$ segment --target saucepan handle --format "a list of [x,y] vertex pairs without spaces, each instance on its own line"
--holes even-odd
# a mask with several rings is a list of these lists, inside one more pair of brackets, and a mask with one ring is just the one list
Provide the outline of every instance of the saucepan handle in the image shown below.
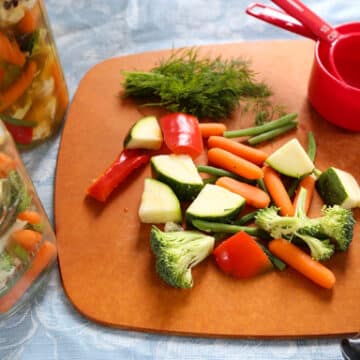
[[259,3],[253,3],[246,8],[246,13],[256,18],[273,25],[286,30],[293,33],[309,38],[316,41],[317,40],[317,36],[295,19],[281,10]]

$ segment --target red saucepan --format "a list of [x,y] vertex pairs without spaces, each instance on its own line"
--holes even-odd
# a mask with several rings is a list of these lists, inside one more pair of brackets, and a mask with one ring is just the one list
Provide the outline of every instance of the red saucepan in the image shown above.
[[[314,60],[310,77],[308,89],[308,93],[309,101],[318,112],[328,121],[340,127],[354,131],[360,131],[360,88],[353,86],[346,82],[341,78],[345,70],[341,69],[342,74],[338,75],[334,69],[334,63],[330,59],[338,50],[341,54],[341,45],[337,45],[334,49],[331,50],[333,44],[329,41],[320,40],[318,34],[313,31],[308,25],[303,26],[304,21],[299,21],[282,11],[262,4],[254,3],[245,10],[248,14],[264,21],[292,32],[306,37],[316,41]],[[360,34],[360,23],[349,23],[334,27],[333,29],[344,38],[349,34]],[[343,47],[348,47],[347,51],[355,52],[354,60],[356,61],[356,51],[349,44],[351,43],[344,40]],[[355,67],[349,68],[346,64],[345,69],[353,71]],[[347,72],[346,76],[351,75]]]

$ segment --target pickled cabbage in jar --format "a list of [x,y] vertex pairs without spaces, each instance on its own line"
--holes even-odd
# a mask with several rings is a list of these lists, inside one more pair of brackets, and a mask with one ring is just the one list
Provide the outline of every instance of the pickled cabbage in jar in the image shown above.
[[40,142],[53,135],[60,126],[64,117],[68,103],[68,93],[46,12],[43,0],[0,0],[0,118],[5,124],[17,145],[31,146]]

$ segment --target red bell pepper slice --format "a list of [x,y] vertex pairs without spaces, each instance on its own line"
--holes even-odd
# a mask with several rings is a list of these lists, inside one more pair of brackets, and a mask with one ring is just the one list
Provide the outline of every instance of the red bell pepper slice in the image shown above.
[[273,268],[272,263],[259,244],[251,236],[244,232],[239,232],[224,241],[214,249],[213,253],[217,264],[224,273],[232,275],[239,278],[248,278],[257,275]]
[[1,84],[5,74],[5,70],[4,69],[0,67],[0,84]]
[[118,156],[112,164],[105,170],[103,174],[99,176],[87,190],[87,194],[99,201],[105,202],[113,190],[121,183],[136,169],[146,164],[150,161],[150,155],[141,150],[133,149],[124,149]]
[[32,142],[33,138],[33,128],[29,126],[16,125],[6,122],[5,121],[5,125],[12,136],[14,140],[17,144],[25,145],[29,145]]
[[182,113],[171,113],[160,118],[160,124],[164,139],[164,141],[170,151],[176,154],[185,154],[189,155],[194,159],[200,155],[203,151],[203,140],[199,126],[198,119],[194,116]]

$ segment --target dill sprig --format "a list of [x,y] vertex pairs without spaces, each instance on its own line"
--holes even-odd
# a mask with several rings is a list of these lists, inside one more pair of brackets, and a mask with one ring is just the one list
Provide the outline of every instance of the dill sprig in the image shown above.
[[138,71],[124,71],[124,96],[133,98],[142,106],[156,106],[163,107],[173,112],[183,112],[194,115],[201,119],[206,118],[215,120],[226,119],[238,107],[242,99],[251,98],[262,99],[267,98],[272,94],[270,89],[265,83],[255,81],[255,74],[250,68],[249,62],[238,59],[228,59],[204,57],[200,58],[197,51],[193,49],[175,51],[168,59],[161,61],[159,65],[148,72]]

